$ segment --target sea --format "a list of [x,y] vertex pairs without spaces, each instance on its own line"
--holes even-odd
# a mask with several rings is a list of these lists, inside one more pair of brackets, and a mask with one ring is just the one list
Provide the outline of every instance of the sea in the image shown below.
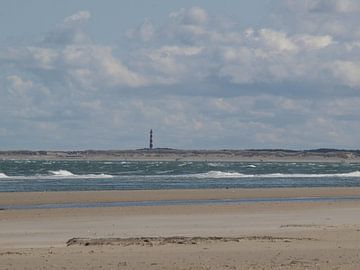
[[155,190],[172,189],[257,188],[289,188],[312,187],[360,187],[360,164],[354,163],[321,163],[299,162],[196,162],[170,161],[60,161],[2,160],[0,164],[0,192],[88,191],[109,190]]

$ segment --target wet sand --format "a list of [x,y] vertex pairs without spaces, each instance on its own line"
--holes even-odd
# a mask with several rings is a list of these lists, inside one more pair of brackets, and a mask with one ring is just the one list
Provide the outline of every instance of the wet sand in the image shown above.
[[[17,210],[0,210],[0,269],[176,269],[360,269],[360,201],[343,201],[315,202],[282,202],[221,205],[188,205],[129,207],[47,209]],[[62,193],[0,193],[0,205],[13,204],[32,204],[66,202],[114,201],[125,200],[206,199],[277,197],[360,196],[360,189],[332,188],[311,189],[193,190],[146,191],[78,192]]]
[[128,202],[143,201],[176,200],[198,200],[256,198],[284,198],[307,197],[349,197],[360,196],[360,188],[353,187],[347,188],[323,188],[281,188],[247,189],[213,189],[159,190],[143,190],[121,191],[83,191],[79,192],[75,191],[57,192],[8,192],[0,193],[0,206],[15,205],[38,204],[63,203],[80,203],[130,201]]

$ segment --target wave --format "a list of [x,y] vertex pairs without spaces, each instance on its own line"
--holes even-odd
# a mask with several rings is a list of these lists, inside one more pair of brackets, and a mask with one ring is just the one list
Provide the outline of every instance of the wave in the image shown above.
[[347,173],[323,174],[286,174],[282,173],[264,174],[246,174],[235,172],[212,171],[208,171],[210,172],[195,174],[191,174],[185,175],[186,177],[205,178],[313,178],[336,177],[360,177],[360,171],[356,171]]
[[129,164],[132,163],[127,161],[123,161],[119,163],[123,165],[125,164]]
[[171,174],[172,170],[164,171],[159,171],[155,174],[148,175],[138,174],[140,171],[129,171],[114,175],[103,174],[75,174],[66,170],[59,170],[55,171],[49,171],[49,174],[45,175],[12,176],[9,176],[3,173],[0,173],[0,179],[13,180],[44,180],[48,179],[53,180],[60,179],[95,179],[118,178],[167,178],[187,178],[206,179],[243,178],[327,178],[360,178],[360,171],[355,171],[347,173],[308,174],[300,173],[283,173],[261,174],[246,174],[237,172],[215,171],[209,171],[204,173],[186,174]]
[[194,162],[185,162],[180,164],[179,163],[178,167],[182,167],[185,166],[190,165]]
[[163,171],[156,171],[157,174],[164,174],[171,173],[174,171],[172,170],[165,170]]
[[49,179],[53,180],[60,179],[94,179],[105,178],[103,179],[109,178],[113,178],[113,176],[112,175],[104,174],[82,174],[84,175],[73,174],[72,172],[65,170],[60,170],[56,171],[49,171],[50,175],[38,175],[18,176],[7,176],[6,174],[0,173],[0,179],[21,180],[27,180],[25,179],[32,180],[44,180]]
[[[87,178],[85,179],[92,178],[110,178],[114,177],[112,175],[102,174],[92,174],[78,175],[66,170],[59,170],[57,171],[48,171],[52,174],[51,178],[68,178],[72,179],[77,178]],[[47,177],[46,175],[45,177]]]
[[7,174],[1,173],[0,174],[0,178],[9,178],[9,176],[5,175]]
[[224,165],[220,163],[216,163],[213,162],[206,164],[211,167],[223,167]]
[[264,177],[270,177],[274,178],[275,177],[288,178],[292,177],[293,178],[314,178],[333,177],[360,177],[360,171],[353,171],[355,172],[343,173],[324,174],[285,174],[279,173],[264,175]]
[[233,172],[212,171],[211,171],[208,171],[210,172],[196,174],[192,174],[186,175],[190,177],[203,178],[235,178],[246,177],[247,175],[241,173]]
[[55,176],[64,177],[75,176],[74,174],[66,170],[60,170],[56,171],[48,171]]

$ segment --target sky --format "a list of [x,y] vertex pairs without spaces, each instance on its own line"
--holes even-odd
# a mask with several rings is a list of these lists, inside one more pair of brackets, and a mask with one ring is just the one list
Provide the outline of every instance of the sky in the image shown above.
[[302,149],[325,148],[359,149],[360,140],[360,0],[221,0],[178,1],[158,0],[61,0],[0,0],[0,150],[44,150],[133,149],[148,147],[149,130],[154,129],[154,146],[187,149],[247,149],[272,148]]

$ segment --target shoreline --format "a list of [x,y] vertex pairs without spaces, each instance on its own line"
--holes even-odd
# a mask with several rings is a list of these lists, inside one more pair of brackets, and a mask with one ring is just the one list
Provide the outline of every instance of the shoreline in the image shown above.
[[284,199],[288,198],[311,197],[315,198],[338,197],[355,197],[360,196],[360,187],[354,187],[350,188],[344,187],[317,187],[313,188],[270,188],[228,189],[181,189],[159,190],[123,190],[101,191],[59,191],[41,192],[0,192],[0,205],[1,207],[31,204],[35,205],[40,204],[91,203],[133,202],[179,200],[219,200],[221,199],[226,200],[268,198],[280,198]]

